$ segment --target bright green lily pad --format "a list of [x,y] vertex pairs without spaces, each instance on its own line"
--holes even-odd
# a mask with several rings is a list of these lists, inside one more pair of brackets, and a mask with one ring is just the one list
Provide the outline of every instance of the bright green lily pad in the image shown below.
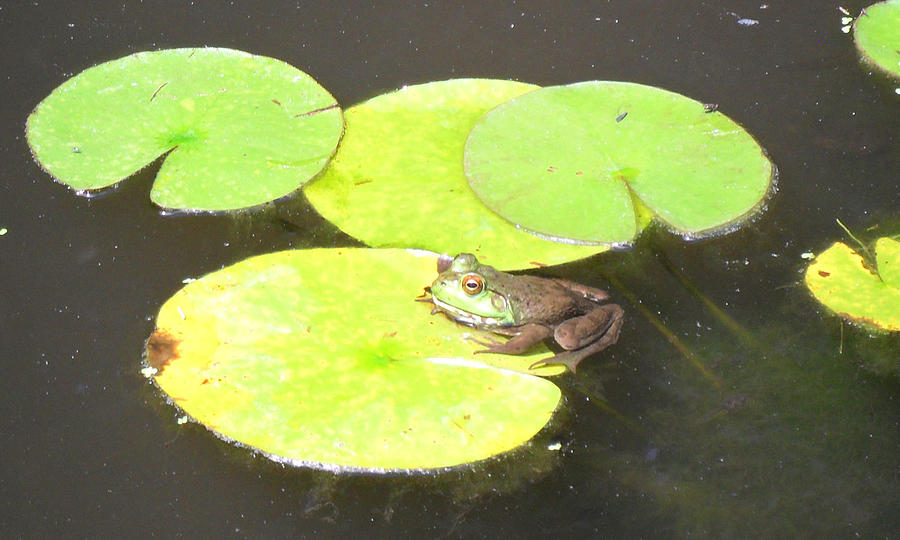
[[485,337],[483,333],[452,323],[442,315],[430,315],[431,304],[414,301],[435,277],[436,255],[396,249],[316,249],[287,251],[250,258],[189,283],[161,307],[156,330],[148,342],[148,363],[156,370],[155,381],[187,414],[222,436],[257,449],[281,461],[328,468],[383,470],[442,468],[479,460],[524,444],[547,423],[560,400],[560,390],[548,380],[528,374],[558,372],[538,370],[526,374],[529,363],[551,354],[544,348],[528,358],[486,354],[474,358],[522,370],[501,369],[472,361],[472,351],[483,347],[466,339],[467,335]]
[[567,245],[538,238],[517,229],[484,206],[467,185],[462,166],[464,141],[475,123],[485,112],[509,99],[538,88],[532,85],[508,81],[473,79],[459,79],[412,86],[374,98],[346,110],[346,133],[331,164],[322,176],[303,187],[307,198],[323,216],[346,232],[370,246],[381,247],[410,247],[455,255],[461,252],[472,252],[483,262],[502,269],[524,268],[538,264],[552,265],[586,257],[599,252],[603,248]]
[[675,231],[688,237],[718,231],[758,209],[769,190],[774,169],[757,142],[740,126],[719,112],[706,112],[703,104],[671,92],[634,83],[593,81],[564,86],[548,87],[514,98],[486,114],[473,129],[465,148],[465,170],[472,188],[485,204],[512,222],[544,236],[583,242],[630,243],[643,226],[638,209],[642,204],[659,220]]
[[858,50],[864,59],[896,78],[900,78],[900,0],[890,0],[865,7],[865,13],[860,15],[854,23],[854,40]]
[[888,237],[884,237],[877,240],[875,248],[877,269],[879,276],[886,284],[896,288],[900,288],[900,242]]
[[900,242],[889,238],[880,238],[876,244],[877,273],[870,271],[865,265],[862,257],[845,244],[838,242],[817,256],[806,272],[806,284],[817,299],[827,307],[843,317],[857,323],[884,330],[896,331],[900,330],[900,259]]
[[321,171],[335,150],[344,126],[341,111],[333,97],[308,75],[278,60],[227,49],[195,48],[143,52],[95,66],[64,82],[36,107],[27,122],[27,138],[36,159],[54,178],[76,190],[88,192],[114,185],[168,152],[151,191],[151,200],[164,208],[207,211],[228,210],[253,206],[284,196]]

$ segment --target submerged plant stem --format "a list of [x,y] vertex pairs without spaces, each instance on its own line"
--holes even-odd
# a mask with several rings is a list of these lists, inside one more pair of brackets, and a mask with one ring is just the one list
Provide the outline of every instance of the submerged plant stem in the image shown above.
[[618,421],[631,432],[641,435],[646,435],[646,431],[637,425],[620,412],[611,406],[608,401],[602,394],[602,385],[598,380],[596,384],[600,386],[600,393],[589,387],[587,382],[581,378],[574,378],[574,389],[581,393],[603,412],[608,414]]
[[663,265],[679,282],[687,291],[698,299],[722,324],[745,344],[750,347],[757,349],[761,348],[759,342],[740,324],[723,310],[707,296],[702,292],[689,280],[684,275],[668,258],[664,253],[658,250],[654,249]]
[[844,325],[843,320],[840,320],[840,338],[839,351],[839,355],[843,355],[843,351],[844,331]]
[[684,357],[695,369],[717,389],[721,389],[723,385],[722,381],[705,366],[703,364],[697,355],[688,349],[672,331],[668,329],[660,319],[642,304],[632,292],[624,287],[622,283],[615,277],[609,276],[610,283],[626,297],[660,332]]
[[860,240],[843,224],[839,218],[835,218],[837,223],[851,239],[855,241],[866,254],[870,259],[874,258],[866,245]]

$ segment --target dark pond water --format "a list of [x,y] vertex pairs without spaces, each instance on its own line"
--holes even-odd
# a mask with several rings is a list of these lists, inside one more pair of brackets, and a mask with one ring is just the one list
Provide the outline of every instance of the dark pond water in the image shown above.
[[[2,386],[1,537],[212,537],[343,537],[352,535],[448,537],[618,537],[895,536],[900,529],[900,386],[895,378],[875,376],[860,365],[896,359],[900,345],[896,337],[875,339],[824,314],[799,286],[804,253],[846,238],[835,219],[867,239],[900,229],[900,102],[891,85],[859,65],[835,3],[816,1],[702,1],[615,0],[596,2],[502,2],[441,3],[147,2],[0,2],[0,121],[0,226],[9,230],[0,240],[0,365]],[[282,59],[312,74],[346,106],[405,84],[466,76],[509,78],[547,85],[594,79],[628,80],[662,87],[711,103],[755,134],[779,168],[779,190],[760,219],[727,237],[687,244],[661,230],[648,231],[632,252],[605,254],[549,272],[610,289],[629,313],[619,344],[563,381],[570,411],[550,435],[563,445],[557,462],[533,470],[514,461],[426,478],[350,476],[290,469],[221,442],[198,425],[176,426],[174,412],[139,374],[140,351],[157,310],[185,277],[201,275],[248,256],[287,248],[354,244],[300,202],[274,217],[162,216],[148,201],[155,165],[101,198],[81,198],[55,183],[32,162],[23,134],[25,118],[37,102],[68,77],[94,64],[141,50],[202,45],[231,47]],[[652,322],[661,321],[688,353],[675,347]],[[705,298],[741,328],[737,331],[703,302]],[[847,0],[842,5],[855,14],[864,3]],[[698,364],[714,375],[720,386],[701,374]]]

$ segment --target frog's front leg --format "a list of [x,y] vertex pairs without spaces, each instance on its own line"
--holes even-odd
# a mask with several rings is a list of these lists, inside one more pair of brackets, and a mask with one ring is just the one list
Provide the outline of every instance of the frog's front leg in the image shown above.
[[495,353],[515,355],[524,353],[528,350],[535,344],[551,336],[553,332],[548,327],[532,323],[522,326],[520,330],[515,334],[513,338],[505,342],[492,341],[489,345],[484,343],[489,348],[475,351],[475,354],[488,352]]
[[585,315],[567,320],[558,326],[554,333],[554,338],[566,351],[555,356],[533,363],[531,368],[547,365],[565,365],[570,371],[575,372],[578,364],[585,358],[610,346],[617,342],[623,321],[624,313],[621,307],[616,304],[606,304],[598,307]]

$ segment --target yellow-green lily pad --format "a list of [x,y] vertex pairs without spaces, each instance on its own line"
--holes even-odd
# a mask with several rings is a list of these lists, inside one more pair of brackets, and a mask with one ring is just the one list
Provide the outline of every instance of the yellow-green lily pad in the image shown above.
[[900,78],[900,0],[887,0],[867,7],[854,22],[854,40],[857,48],[865,60],[881,69],[895,78]]
[[229,49],[190,48],[142,52],[92,67],[64,82],[37,106],[27,121],[27,137],[37,162],[57,180],[80,192],[90,192],[114,185],[168,152],[150,193],[153,202],[165,208],[198,211],[230,210],[258,205],[291,193],[322,170],[335,150],[344,126],[341,111],[333,97],[306,73],[278,60]]
[[[527,370],[528,364],[551,354],[544,348],[528,358],[480,353],[473,362],[472,351],[482,348],[466,336],[486,337],[484,333],[455,324],[442,315],[430,315],[431,304],[415,301],[436,276],[436,255],[397,249],[348,249],[287,250],[253,257],[189,283],[161,307],[155,331],[147,343],[147,360],[157,384],[188,415],[223,437],[255,448],[281,461],[326,468],[373,470],[398,470],[444,468],[483,459],[524,444],[546,424],[560,401],[560,391],[552,382],[529,373],[554,373],[560,370]],[[497,368],[483,361],[519,370]]]
[[838,242],[817,256],[806,272],[805,280],[808,287],[820,302],[839,315],[853,322],[883,330],[896,331],[900,330],[900,263],[900,242],[886,237],[876,241],[877,272],[867,268],[862,257],[845,244]]
[[487,206],[524,229],[563,241],[611,243],[630,243],[646,223],[644,211],[679,234],[692,238],[724,229],[758,209],[770,188],[774,169],[761,148],[743,128],[714,108],[672,92],[631,82],[591,81],[569,85],[543,88],[512,99],[487,113],[474,127],[465,147],[465,171],[472,189]]
[[539,238],[520,230],[484,206],[472,192],[463,173],[463,147],[470,130],[485,112],[509,99],[538,88],[533,85],[509,81],[478,79],[459,79],[406,87],[346,109],[346,132],[336,155],[322,176],[303,187],[307,198],[324,217],[352,236],[373,247],[410,247],[455,255],[461,252],[472,252],[483,262],[503,270],[562,263],[596,254],[605,248],[568,245]]
[[877,270],[880,277],[886,284],[896,288],[900,288],[900,242],[888,237],[884,237],[877,240],[875,245]]

